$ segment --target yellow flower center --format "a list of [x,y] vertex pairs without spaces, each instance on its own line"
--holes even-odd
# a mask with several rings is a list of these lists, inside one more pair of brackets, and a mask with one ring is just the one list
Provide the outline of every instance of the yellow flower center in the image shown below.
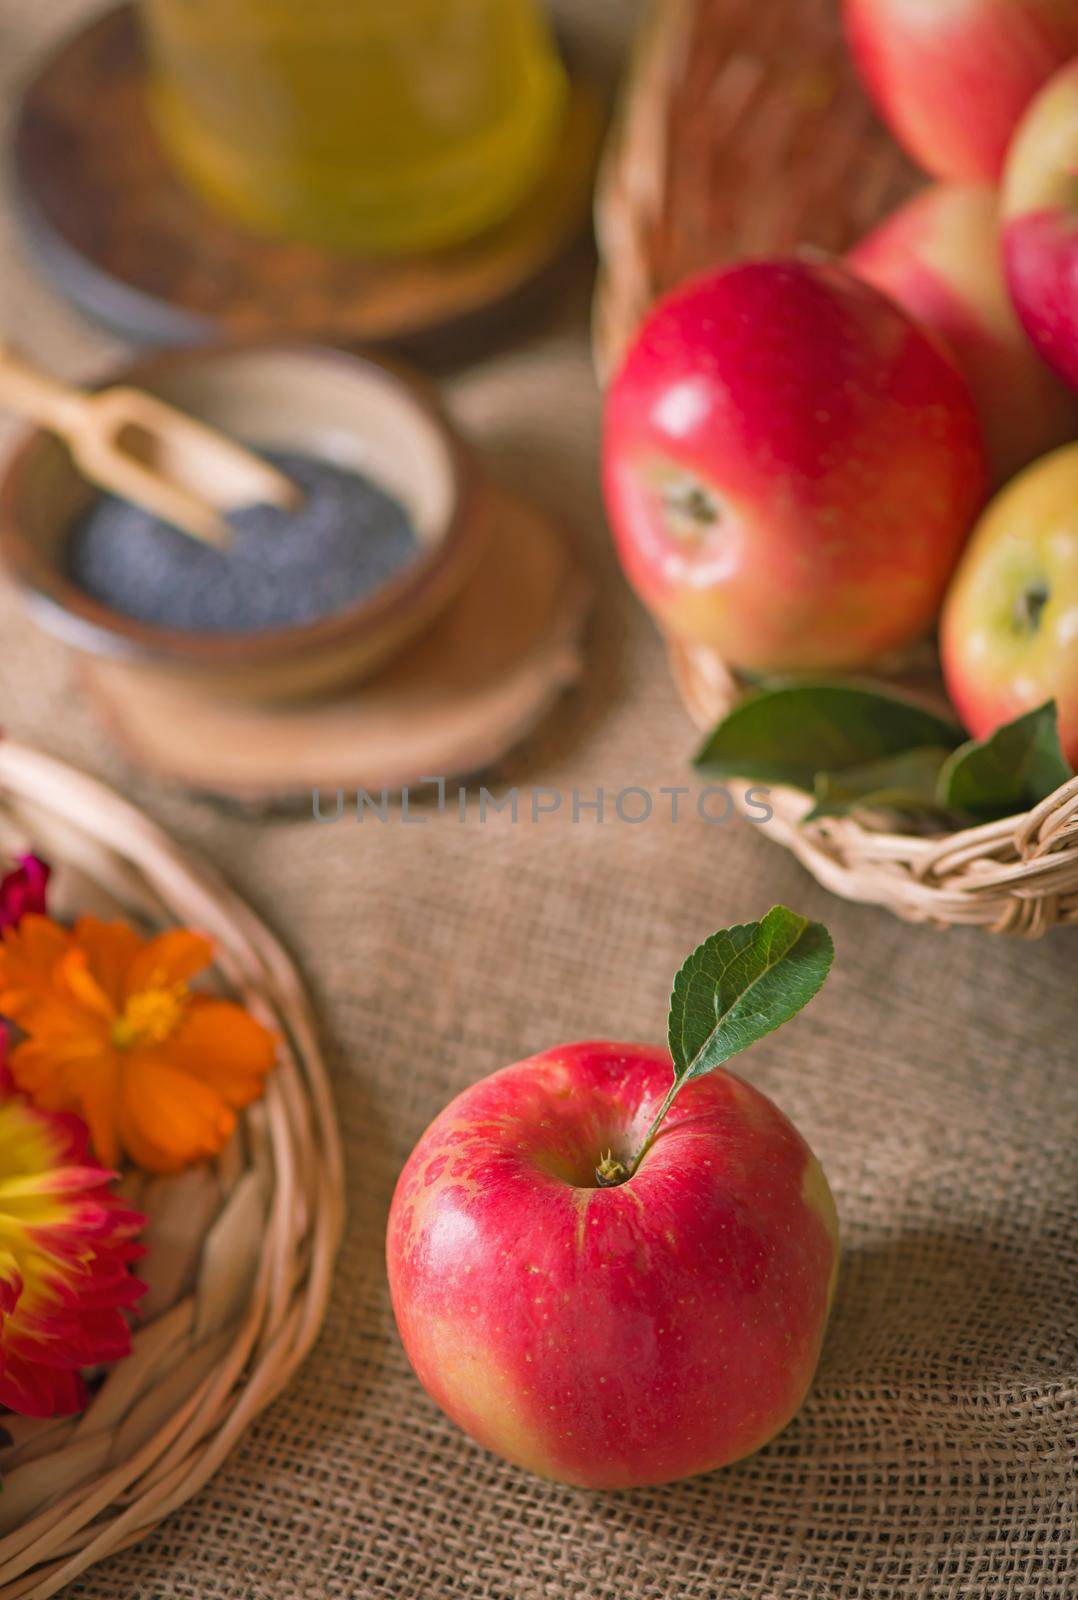
[[161,1045],[172,1035],[183,1019],[189,996],[188,985],[182,981],[167,985],[150,986],[130,996],[121,1015],[113,1023],[111,1036],[113,1044],[121,1050],[136,1046]]

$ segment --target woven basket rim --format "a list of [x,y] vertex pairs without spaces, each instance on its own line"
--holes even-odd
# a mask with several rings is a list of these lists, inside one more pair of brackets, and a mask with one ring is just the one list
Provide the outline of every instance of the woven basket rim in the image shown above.
[[[59,826],[90,841],[174,920],[199,926],[215,943],[215,968],[235,995],[281,1036],[279,1054],[262,1099],[242,1118],[263,1117],[268,1159],[258,1178],[270,1172],[261,1249],[247,1308],[215,1336],[222,1344],[209,1369],[126,1459],[108,1462],[0,1538],[0,1600],[45,1600],[95,1562],[136,1542],[204,1485],[254,1417],[282,1390],[313,1343],[323,1320],[343,1224],[343,1165],[337,1123],[313,1011],[296,967],[277,938],[213,868],[172,841],[163,829],[97,779],[23,744],[5,740],[0,741],[0,800],[24,822],[27,812],[40,817],[42,830]],[[182,1307],[188,1294],[139,1329],[158,1328]],[[256,1171],[249,1156],[238,1181]],[[92,1424],[94,1400],[80,1418]]]

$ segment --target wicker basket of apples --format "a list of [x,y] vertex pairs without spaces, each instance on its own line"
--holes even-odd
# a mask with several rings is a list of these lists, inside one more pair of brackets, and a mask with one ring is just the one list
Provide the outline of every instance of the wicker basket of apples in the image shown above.
[[627,576],[666,634],[676,684],[704,738],[696,762],[706,774],[769,785],[773,818],[763,825],[833,891],[918,921],[1034,936],[1078,920],[1078,98],[1078,6],[1069,0],[971,0],[960,8],[878,0],[655,0],[638,42],[598,189],[601,268],[595,315],[596,358],[606,385],[603,476],[609,520]]

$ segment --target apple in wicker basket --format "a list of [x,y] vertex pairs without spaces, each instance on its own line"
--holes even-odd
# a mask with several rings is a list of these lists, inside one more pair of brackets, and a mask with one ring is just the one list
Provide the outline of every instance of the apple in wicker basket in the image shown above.
[[736,669],[763,672],[856,668],[915,638],[932,625],[960,550],[988,490],[984,446],[968,385],[941,346],[885,295],[836,264],[798,258],[751,261],[689,281],[650,312],[606,396],[603,436],[603,490],[617,548],[628,577],[668,634],[716,649]]
[[844,0],[847,37],[862,79],[894,134],[920,166],[939,178],[994,181],[999,178],[1010,137],[1029,101],[1052,73],[1078,53],[1078,4],[1073,0]]
[[387,1258],[394,1313],[407,1354],[427,1391],[474,1439],[519,1465],[561,1481],[599,1489],[654,1484],[708,1471],[758,1449],[791,1419],[804,1397],[816,1366],[836,1276],[838,1244],[834,1203],[819,1163],[786,1117],[759,1091],[721,1068],[731,1055],[793,1015],[824,982],[833,950],[825,929],[777,906],[762,921],[722,930],[694,952],[676,980],[670,1014],[670,1050],[611,1042],[578,1043],[550,1050],[492,1074],[458,1096],[427,1129],[401,1173],[388,1221]]
[[976,737],[985,737],[1007,722],[1053,699],[1056,703],[1061,748],[1071,765],[1078,771],[1078,447],[1078,442],[1055,452],[1027,469],[994,499],[975,531],[947,597],[941,621],[941,658],[948,692],[968,730]]
[[1028,333],[1045,359],[1078,391],[1078,57],[1042,90],[1022,121],[1008,157],[1003,190],[1004,250],[1007,278],[1016,307]]
[[997,195],[988,185],[942,184],[927,188],[887,218],[850,253],[847,263],[862,277],[890,295],[922,325],[940,336],[969,382],[983,427],[993,481],[999,486],[1045,452],[1078,437],[1078,398],[1049,368],[1032,345],[1014,309],[1003,274]]

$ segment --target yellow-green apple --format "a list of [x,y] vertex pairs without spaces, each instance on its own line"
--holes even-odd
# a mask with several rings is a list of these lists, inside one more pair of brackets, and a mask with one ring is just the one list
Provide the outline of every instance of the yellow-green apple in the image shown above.
[[947,597],[941,619],[941,657],[948,693],[972,735],[979,737],[1054,698],[1057,707],[1061,745],[1069,762],[1078,769],[1078,443],[1059,449],[1025,470],[991,502],[971,539]]
[[1024,466],[1057,446],[1078,437],[1078,399],[1037,354],[1018,319],[1002,273],[997,192],[987,185],[942,184],[927,188],[887,218],[848,255],[849,265],[862,277],[893,297],[918,323],[941,337],[968,381],[982,423],[994,485],[1002,485]]
[[847,39],[865,85],[897,138],[923,169],[938,178],[995,182],[1000,176],[1009,140],[1028,103],[1052,73],[1078,53],[1078,7],[1073,0],[844,0]]
[[888,297],[835,263],[797,258],[751,261],[691,280],[658,304],[647,317],[605,399],[602,478],[608,515],[624,570],[668,634],[715,648],[733,667],[760,672],[860,667],[930,627],[963,543],[986,494],[987,473],[981,432],[967,383],[943,349]]
[[656,1483],[711,1470],[759,1448],[787,1423],[802,1402],[817,1363],[838,1259],[835,1208],[821,1168],[791,1123],[762,1093],[723,1070],[687,1084],[631,1179],[599,1188],[595,1174],[608,1150],[624,1159],[639,1145],[671,1085],[671,1057],[663,1049],[603,1041],[556,1048],[499,1071],[459,1095],[425,1132],[400,1176],[390,1214],[387,1257],[393,1306],[404,1346],[421,1383],[451,1417],[484,1446],[541,1475],[596,1489]]
[[1078,56],[1040,92],[1022,121],[1007,159],[1002,199],[1004,256],[1008,283],[1020,317],[1041,355],[1078,391]]

